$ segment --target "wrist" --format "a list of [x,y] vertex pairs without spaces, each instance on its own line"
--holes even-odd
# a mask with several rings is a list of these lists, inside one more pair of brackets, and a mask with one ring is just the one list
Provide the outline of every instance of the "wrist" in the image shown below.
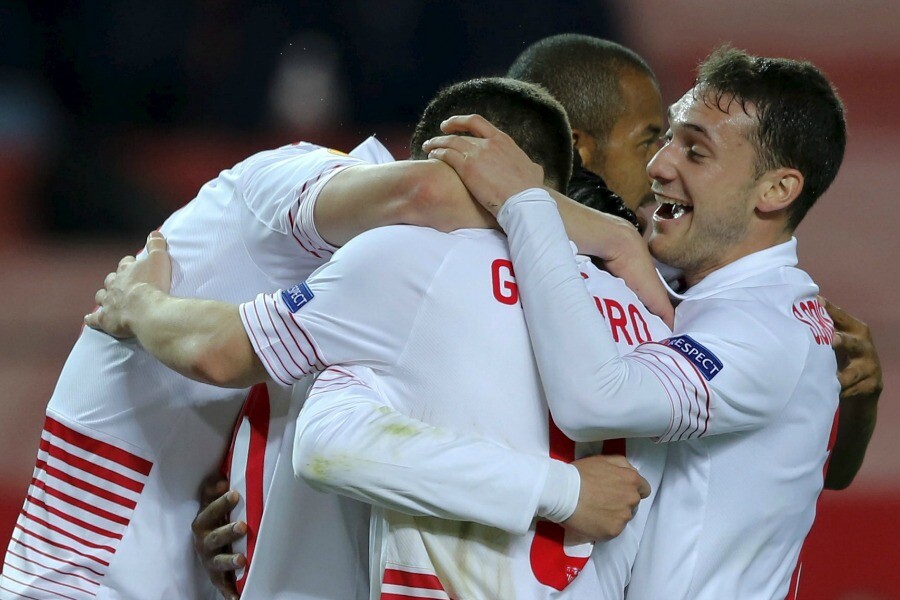
[[125,300],[122,312],[122,324],[130,331],[134,333],[136,324],[140,322],[142,316],[146,311],[148,306],[152,305],[152,296],[162,293],[156,287],[148,283],[139,283],[131,288],[125,295]]
[[550,458],[550,464],[544,486],[539,499],[537,515],[553,522],[560,523],[565,521],[573,515],[577,507],[580,492],[581,480],[578,470],[575,466]]

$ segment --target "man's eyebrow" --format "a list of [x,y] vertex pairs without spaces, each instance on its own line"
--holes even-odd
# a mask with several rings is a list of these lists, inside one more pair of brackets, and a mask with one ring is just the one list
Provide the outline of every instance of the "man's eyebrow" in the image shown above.
[[[677,126],[685,128],[700,134],[708,140],[713,141],[707,130],[703,127],[694,123],[686,122],[683,121],[678,123],[677,121]],[[671,128],[676,125],[676,122],[674,121],[672,108],[670,107],[667,112],[668,119],[670,127]]]

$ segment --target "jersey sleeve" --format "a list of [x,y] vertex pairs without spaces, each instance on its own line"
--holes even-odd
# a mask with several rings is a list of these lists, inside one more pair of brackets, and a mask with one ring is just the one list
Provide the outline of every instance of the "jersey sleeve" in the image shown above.
[[338,251],[331,261],[319,268],[308,280],[293,287],[270,294],[261,294],[254,300],[239,306],[241,318],[254,350],[274,381],[289,385],[332,364],[358,364],[377,369],[392,365],[403,352],[427,287],[445,256],[433,246],[416,253],[416,260],[409,260],[410,245],[419,242],[415,228],[399,226],[379,228],[358,236]]
[[[298,420],[293,455],[294,472],[321,491],[339,493],[364,502],[414,515],[476,522],[519,534],[527,531],[539,509],[539,501],[551,467],[571,469],[575,468],[550,458],[517,452],[477,436],[459,434],[431,426],[396,411],[378,390],[377,383],[366,369],[358,367],[332,367],[322,373],[311,390]],[[578,488],[576,484],[573,500],[577,502]]]
[[[677,334],[660,342],[640,346],[633,355],[662,382],[672,407],[673,420],[660,439],[674,441],[752,429],[769,423],[780,414],[798,382],[810,346],[806,337],[789,335],[786,329],[792,326],[773,310],[733,300],[706,299],[699,310],[690,311],[680,322]],[[780,322],[785,326],[780,335],[776,328]]]
[[554,201],[544,190],[532,189],[521,193],[507,201],[497,218],[506,232],[529,332],[548,403],[556,423],[569,437],[579,442],[624,437],[653,437],[663,435],[672,420],[672,410],[664,389],[654,374],[631,357],[621,358],[609,329],[587,289],[574,259],[566,233]]
[[678,334],[659,343],[642,344],[631,353],[620,358],[609,331],[593,307],[569,252],[565,231],[553,200],[543,190],[528,190],[507,201],[498,218],[507,233],[528,327],[550,407],[557,424],[572,438],[581,441],[625,436],[654,437],[661,441],[675,441],[760,427],[779,413],[798,380],[806,351],[803,337],[777,335],[778,316],[732,300],[706,300],[695,314],[679,312]]
[[315,203],[321,190],[332,177],[345,168],[365,162],[357,158],[328,149],[301,144],[295,147],[288,147],[254,156],[248,160],[241,177],[240,191],[247,207],[264,226],[281,232],[292,237],[299,250],[326,261],[337,249],[320,237],[313,220]]

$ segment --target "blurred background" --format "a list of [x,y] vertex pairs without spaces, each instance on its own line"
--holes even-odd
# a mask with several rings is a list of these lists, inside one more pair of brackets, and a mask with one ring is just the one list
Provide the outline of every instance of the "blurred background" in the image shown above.
[[416,117],[439,86],[473,76],[502,74],[522,48],[554,33],[577,32],[613,39],[641,53],[659,75],[665,101],[673,102],[691,85],[694,64],[724,40],[758,54],[808,58],[822,67],[838,88],[847,106],[850,134],[845,162],[836,182],[799,228],[801,261],[830,299],[871,325],[885,369],[885,386],[877,429],[861,474],[847,491],[824,493],[806,552],[800,599],[900,600],[900,401],[894,398],[900,383],[900,319],[894,306],[896,283],[900,278],[900,249],[890,192],[896,194],[900,135],[900,5],[892,0],[779,0],[741,1],[667,0],[434,2],[345,0],[258,3],[247,0],[97,0],[65,3],[7,2],[0,4],[0,366],[0,389],[6,390],[0,409],[0,546],[4,549],[31,476],[46,402],[95,292],[120,256],[142,247],[145,234],[193,196],[204,182],[255,151],[303,139],[347,150],[373,132],[400,158]]

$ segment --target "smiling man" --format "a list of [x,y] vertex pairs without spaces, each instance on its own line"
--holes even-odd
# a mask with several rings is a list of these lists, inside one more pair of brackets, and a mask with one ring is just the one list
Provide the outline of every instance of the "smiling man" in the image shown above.
[[498,174],[520,172],[497,130],[475,117],[453,118],[443,129],[449,133],[469,132],[478,137],[443,136],[425,144],[431,155],[453,165],[474,196],[496,215],[507,234],[521,297],[548,401],[558,426],[574,440],[624,435],[647,436],[670,443],[664,478],[650,516],[628,590],[629,599],[784,598],[796,581],[792,575],[804,540],[813,522],[839,393],[832,343],[833,325],[817,298],[818,288],[797,265],[795,227],[834,179],[842,159],[846,136],[842,103],[825,77],[811,63],[756,57],[727,47],[717,50],[701,65],[695,86],[672,107],[666,142],[647,168],[660,206],[655,215],[651,249],[658,259],[682,269],[689,288],[679,296],[673,338],[643,345],[621,358],[575,266],[552,198],[532,180]]

